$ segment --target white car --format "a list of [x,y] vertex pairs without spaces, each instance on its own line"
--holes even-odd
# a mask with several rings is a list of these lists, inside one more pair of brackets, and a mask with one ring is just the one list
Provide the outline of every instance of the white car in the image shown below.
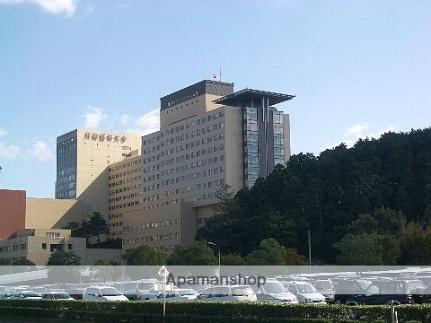
[[164,297],[166,301],[184,301],[193,300],[197,298],[198,294],[192,289],[175,289],[171,291],[166,291],[164,295],[161,291],[158,296],[155,298],[158,300],[163,300]]
[[294,304],[298,303],[297,297],[293,293],[289,292],[287,288],[284,287],[282,283],[275,279],[268,279],[262,286],[258,287],[254,287],[257,296],[257,300],[261,301],[280,302]]
[[88,301],[124,301],[128,301],[127,297],[121,292],[117,289],[113,287],[107,286],[92,286],[84,289],[84,293],[83,294],[82,299]]
[[249,285],[228,285],[224,286],[216,286],[208,288],[202,291],[201,292],[198,298],[202,300],[209,301],[241,301],[245,302],[256,301],[257,297],[255,293]]
[[64,291],[58,290],[51,290],[51,291],[43,293],[42,295],[42,299],[44,300],[48,300],[73,301],[74,299],[69,294]]
[[283,282],[286,288],[295,295],[300,303],[324,304],[326,304],[326,300],[324,296],[316,290],[314,286],[311,283],[303,281],[293,281],[289,282]]
[[184,297],[188,300],[192,300],[197,299],[198,295],[199,295],[195,290],[191,289],[187,289],[175,288],[174,291],[176,292],[183,297]]
[[42,299],[42,295],[39,293],[29,290],[26,290],[22,291],[13,291],[9,297],[6,299],[17,300],[40,300]]

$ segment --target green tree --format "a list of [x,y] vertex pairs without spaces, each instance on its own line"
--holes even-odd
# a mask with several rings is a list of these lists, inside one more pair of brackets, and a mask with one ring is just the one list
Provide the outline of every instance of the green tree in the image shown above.
[[298,253],[296,249],[294,248],[283,248],[283,255],[284,261],[286,265],[296,266],[305,265],[307,264],[306,257]]
[[424,229],[421,225],[413,223],[409,223],[406,227],[405,231],[401,237],[401,263],[407,265],[427,265],[431,264],[431,227]]
[[342,265],[382,265],[383,247],[375,241],[373,235],[366,234],[356,235],[348,234],[340,241],[335,244],[335,248],[339,251],[339,255],[337,257],[337,264]]
[[246,260],[238,253],[229,253],[225,254],[222,254],[221,257],[221,264],[224,265],[228,265],[237,266],[246,265]]
[[394,210],[387,208],[379,208],[373,212],[373,218],[377,221],[378,228],[377,232],[380,234],[388,234],[396,236],[400,236],[403,232],[406,224],[406,219],[402,212],[398,212]]
[[101,236],[109,233],[109,227],[104,218],[99,212],[94,212],[86,218],[86,219],[81,221],[81,222],[78,226],[76,222],[70,222],[67,228],[72,229],[72,237],[83,237],[89,239],[94,237],[97,238],[97,242],[100,243],[101,241]]
[[166,264],[166,254],[156,250],[146,245],[143,245],[133,249],[129,249],[123,254],[123,258],[127,265],[161,265]]
[[35,264],[31,261],[25,258],[20,258],[12,261],[11,265],[18,266],[35,266]]
[[58,251],[52,253],[49,258],[47,265],[54,266],[76,266],[80,265],[80,257],[75,254],[76,253],[70,252]]
[[271,238],[271,239],[262,240],[257,250],[253,251],[246,257],[248,265],[285,265],[284,250],[283,246],[276,240]]
[[167,265],[215,265],[219,262],[217,258],[214,254],[214,251],[209,247],[205,241],[195,241],[189,246],[177,246],[174,250],[169,256],[167,260]]
[[7,266],[11,264],[11,262],[9,258],[0,258],[0,266]]
[[378,228],[378,224],[374,217],[369,214],[360,214],[357,219],[352,222],[348,230],[353,234],[371,234],[377,232]]
[[[404,223],[413,222],[426,226],[430,223],[431,209],[431,128],[421,130],[413,130],[407,133],[386,133],[378,139],[359,140],[351,149],[342,144],[332,149],[325,150],[317,156],[307,153],[302,153],[292,156],[286,166],[277,166],[269,176],[258,179],[253,187],[241,190],[236,195],[222,194],[222,204],[217,216],[210,219],[198,230],[197,240],[217,241],[224,252],[237,252],[244,256],[257,249],[262,239],[273,238],[288,248],[296,248],[299,254],[306,254],[308,247],[307,229],[312,231],[312,246],[323,246],[314,249],[313,258],[322,263],[335,263],[338,252],[335,242],[339,242],[348,234],[358,235],[366,234],[389,235],[398,238],[403,235]],[[369,243],[378,249],[383,242],[369,239]],[[395,257],[388,254],[388,258],[382,254],[382,262],[388,262]],[[408,249],[404,249],[403,256],[406,260]]]
[[394,236],[386,234],[376,235],[374,237],[377,243],[382,246],[382,264],[387,266],[392,265],[396,265],[401,254],[400,243],[399,239]]
[[339,255],[337,257],[337,264],[344,265],[392,265],[396,263],[400,255],[400,248],[399,241],[394,237],[390,235],[367,234],[353,235],[348,233],[342,240],[335,244],[335,248],[339,251]]

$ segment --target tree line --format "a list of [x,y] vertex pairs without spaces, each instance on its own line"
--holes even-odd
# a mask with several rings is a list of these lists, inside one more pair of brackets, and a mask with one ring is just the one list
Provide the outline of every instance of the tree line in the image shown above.
[[431,264],[431,127],[423,130],[412,130],[407,133],[386,133],[378,139],[359,140],[351,149],[344,144],[324,151],[318,156],[308,153],[293,155],[285,166],[280,165],[266,178],[259,178],[251,189],[243,189],[234,196],[226,187],[220,194],[220,203],[217,207],[217,215],[212,218],[198,231],[197,239],[216,241],[225,252],[236,253],[244,256],[257,249],[262,240],[272,238],[288,248],[296,248],[300,254],[306,255],[308,251],[308,230],[310,230],[313,253],[313,264]]

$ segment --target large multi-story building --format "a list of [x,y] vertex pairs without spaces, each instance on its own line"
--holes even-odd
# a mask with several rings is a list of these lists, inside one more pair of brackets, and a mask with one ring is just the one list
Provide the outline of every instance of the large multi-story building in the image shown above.
[[123,226],[123,218],[133,216],[133,214],[142,210],[141,195],[141,155],[133,155],[122,161],[113,164],[109,166],[109,182],[108,186],[109,192],[109,203],[108,224],[110,228],[110,237],[114,239],[122,238]]
[[55,194],[57,199],[68,199],[77,198],[90,206],[91,210],[100,212],[103,216],[107,217],[108,211],[108,196],[109,166],[131,155],[133,150],[140,154],[141,146],[141,135],[133,134],[77,129],[57,137],[57,170]]
[[290,100],[295,96],[280,93],[248,89],[235,92],[233,83],[205,80],[160,98],[160,131],[144,136],[77,129],[57,138],[57,168],[56,197],[62,199],[75,198],[89,205],[89,211],[99,211],[107,218],[112,238],[123,238],[123,248],[131,248],[141,244],[147,244],[161,250],[169,251],[177,245],[191,243],[199,226],[204,224],[207,218],[214,215],[214,206],[218,201],[217,192],[226,186],[235,192],[244,188],[250,188],[258,178],[267,176],[277,164],[283,164],[290,158],[290,135],[289,116],[276,108],[277,104]]
[[[126,211],[123,203],[123,248],[135,247],[139,244],[148,244],[162,250],[171,250],[176,244],[186,244],[193,241],[197,227],[205,222],[206,218],[215,214],[213,208],[217,201],[217,192],[227,184],[234,192],[253,185],[257,178],[267,176],[274,168],[276,164],[284,164],[290,156],[290,139],[289,116],[276,109],[274,105],[292,99],[293,95],[247,89],[234,93],[232,83],[205,80],[161,98],[160,123],[160,131],[142,137],[141,183],[139,211],[130,216],[124,216]],[[125,161],[116,166],[121,168]]]

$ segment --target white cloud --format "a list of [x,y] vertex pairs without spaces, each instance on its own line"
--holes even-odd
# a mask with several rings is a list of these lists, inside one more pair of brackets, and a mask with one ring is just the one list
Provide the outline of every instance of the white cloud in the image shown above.
[[[380,130],[374,132],[369,130],[370,126],[369,123],[359,123],[345,129],[344,133],[343,138],[340,143],[342,142],[346,144],[348,147],[352,147],[359,139],[372,138],[379,138],[383,134],[391,131],[395,131],[395,126],[389,126],[388,128]],[[327,144],[325,149],[330,149],[340,144],[338,143],[336,144]]]
[[21,149],[19,146],[15,145],[7,145],[1,142],[0,143],[0,159],[16,159],[20,157],[21,153]]
[[85,128],[94,129],[99,127],[107,118],[106,114],[104,114],[102,109],[98,107],[90,106],[89,105],[87,113],[83,116],[84,118],[85,123],[84,124]]
[[130,125],[131,121],[131,117],[129,115],[125,114],[123,114],[120,118],[120,120],[121,124],[126,126]]
[[152,110],[137,118],[134,124],[134,128],[133,129],[129,129],[126,131],[144,135],[155,132],[160,130],[160,111],[157,107],[157,109]]
[[66,14],[66,16],[71,16],[75,13],[77,2],[76,0],[0,0],[0,4],[12,5],[23,4],[32,4],[36,5],[40,7],[44,10],[50,13],[55,14]]
[[34,159],[35,159],[42,162],[54,159],[54,155],[53,151],[49,145],[45,142],[40,140],[38,140],[34,142],[32,147],[28,150],[27,154],[27,158]]
[[3,128],[0,128],[0,137],[5,136],[9,133]]

